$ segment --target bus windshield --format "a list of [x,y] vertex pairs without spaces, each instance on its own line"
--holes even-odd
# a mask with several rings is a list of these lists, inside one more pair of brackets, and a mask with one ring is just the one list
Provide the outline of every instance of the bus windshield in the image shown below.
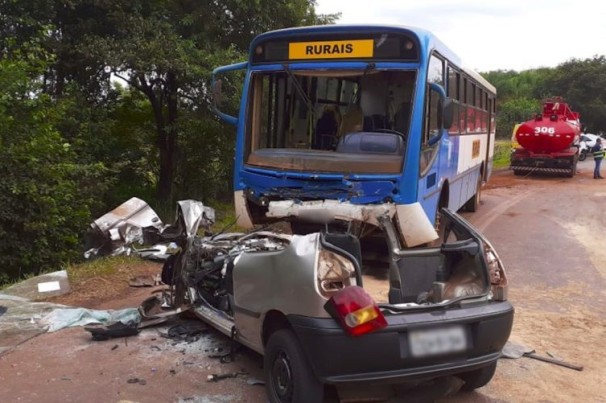
[[245,138],[245,163],[251,166],[312,172],[387,173],[401,173],[410,121],[412,99],[415,89],[416,72],[411,70],[381,70],[370,68],[363,70],[291,70],[285,65],[283,70],[267,72],[254,72],[252,76]]

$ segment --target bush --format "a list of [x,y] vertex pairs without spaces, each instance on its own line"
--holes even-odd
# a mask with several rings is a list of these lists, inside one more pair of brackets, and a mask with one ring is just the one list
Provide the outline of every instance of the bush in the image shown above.
[[0,264],[6,276],[11,278],[60,268],[63,264],[81,255],[81,238],[90,220],[91,210],[97,203],[98,198],[107,187],[106,168],[100,163],[81,164],[71,146],[56,129],[57,124],[65,117],[63,108],[45,94],[39,91],[37,82],[27,75],[29,65],[25,62],[4,59],[0,61],[0,178],[0,259]]

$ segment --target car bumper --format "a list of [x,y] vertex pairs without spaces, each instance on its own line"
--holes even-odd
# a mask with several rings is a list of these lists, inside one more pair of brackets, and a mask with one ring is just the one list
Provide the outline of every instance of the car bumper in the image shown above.
[[[397,383],[408,380],[430,379],[440,376],[470,371],[489,364],[498,359],[512,329],[514,309],[508,302],[493,302],[480,305],[439,311],[417,312],[387,316],[388,326],[380,331],[356,337],[346,334],[335,320],[324,318],[314,318],[292,315],[288,318],[317,377],[323,382],[333,384],[349,382],[382,381]],[[427,329],[429,330],[452,325],[462,325],[467,339],[467,348],[462,352],[426,357],[414,357],[410,352],[408,335],[411,330]]]

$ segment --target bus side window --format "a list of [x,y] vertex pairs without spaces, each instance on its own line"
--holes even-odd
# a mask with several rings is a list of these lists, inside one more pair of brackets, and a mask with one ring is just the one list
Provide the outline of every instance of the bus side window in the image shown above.
[[440,96],[436,91],[427,86],[426,92],[425,119],[424,129],[421,147],[420,164],[420,176],[424,176],[428,170],[437,153],[439,142],[438,140],[440,131],[438,116],[439,110],[439,104]]

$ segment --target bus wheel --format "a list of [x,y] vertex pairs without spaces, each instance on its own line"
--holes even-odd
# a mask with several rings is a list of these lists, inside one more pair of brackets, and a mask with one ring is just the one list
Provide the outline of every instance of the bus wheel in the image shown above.
[[442,206],[438,206],[435,216],[435,222],[434,227],[438,236],[438,238],[427,245],[430,247],[437,247],[441,246],[444,241],[446,230],[446,222],[443,217],[441,211]]
[[476,212],[479,207],[481,198],[481,192],[482,178],[481,173],[478,177],[476,188],[476,191],[472,198],[468,200],[464,206],[465,210],[465,211],[472,212]]

